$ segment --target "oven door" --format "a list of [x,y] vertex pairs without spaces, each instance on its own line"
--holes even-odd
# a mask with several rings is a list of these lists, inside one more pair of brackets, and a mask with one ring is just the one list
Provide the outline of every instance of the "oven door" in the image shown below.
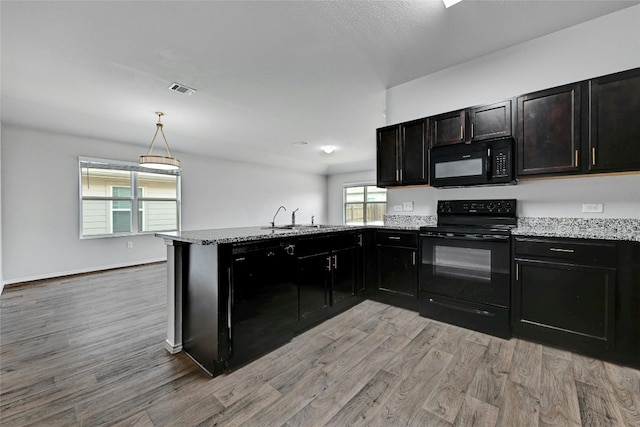
[[445,297],[450,300],[482,304],[508,309],[510,296],[510,237],[503,235],[490,235],[455,233],[426,232],[421,235],[420,293],[432,297]]

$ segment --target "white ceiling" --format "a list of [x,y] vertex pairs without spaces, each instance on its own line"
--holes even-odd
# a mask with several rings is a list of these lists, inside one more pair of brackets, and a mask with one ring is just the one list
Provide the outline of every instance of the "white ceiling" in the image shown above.
[[[166,136],[174,151],[264,164],[319,173],[355,169],[364,164],[372,165],[375,157],[375,128],[385,125],[385,89],[501,49],[640,3],[636,1],[464,1],[446,10],[441,0],[399,1],[252,1],[49,1],[41,2],[4,0],[0,3],[1,25],[1,122],[78,136],[137,144],[142,155],[154,134],[155,111],[163,111]],[[199,90],[189,97],[166,89],[174,80]],[[331,144],[339,147],[331,156],[321,152],[319,146]],[[307,146],[293,145],[306,140]]]

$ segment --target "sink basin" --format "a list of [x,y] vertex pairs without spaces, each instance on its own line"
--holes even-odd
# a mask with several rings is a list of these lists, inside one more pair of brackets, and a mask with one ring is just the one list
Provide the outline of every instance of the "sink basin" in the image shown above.
[[337,226],[330,225],[314,224],[302,225],[304,224],[297,225],[287,224],[289,225],[284,225],[272,227],[262,227],[262,229],[266,229],[287,230],[310,230],[315,229],[332,228]]

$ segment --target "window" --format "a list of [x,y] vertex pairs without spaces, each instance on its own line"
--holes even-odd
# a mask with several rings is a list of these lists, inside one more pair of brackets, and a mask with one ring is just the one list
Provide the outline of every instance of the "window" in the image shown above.
[[386,212],[386,189],[373,186],[352,186],[344,188],[344,222],[348,225],[384,225],[384,216]]
[[[80,179],[80,236],[84,238],[147,233],[159,231],[179,231],[180,207],[180,174],[175,171],[158,171],[141,167],[135,163],[117,161],[81,158],[79,163]],[[137,215],[132,214],[133,206],[137,206]]]

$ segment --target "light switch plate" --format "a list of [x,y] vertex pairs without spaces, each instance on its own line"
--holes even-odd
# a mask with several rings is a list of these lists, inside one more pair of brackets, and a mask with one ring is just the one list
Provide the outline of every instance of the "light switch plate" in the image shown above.
[[405,201],[407,202],[403,202],[403,211],[409,211],[409,212],[413,211],[413,201]]
[[397,212],[402,211],[403,209],[403,205],[394,205],[393,208],[394,211]]
[[591,203],[587,204],[582,204],[582,212],[587,213],[602,213],[603,211],[603,204],[601,203]]

